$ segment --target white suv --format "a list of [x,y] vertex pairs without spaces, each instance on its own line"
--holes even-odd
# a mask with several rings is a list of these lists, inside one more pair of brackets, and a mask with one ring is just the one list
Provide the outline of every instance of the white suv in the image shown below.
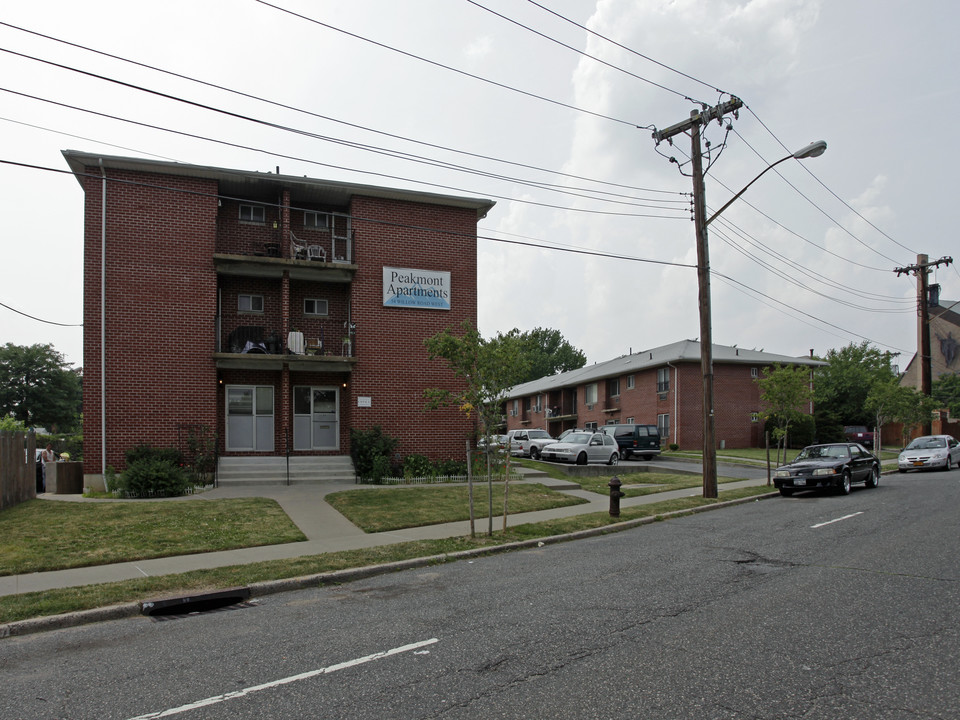
[[529,430],[512,430],[511,437],[510,450],[512,455],[517,455],[527,457],[534,459],[539,459],[542,448],[547,445],[557,442],[549,433],[541,429],[533,429]]

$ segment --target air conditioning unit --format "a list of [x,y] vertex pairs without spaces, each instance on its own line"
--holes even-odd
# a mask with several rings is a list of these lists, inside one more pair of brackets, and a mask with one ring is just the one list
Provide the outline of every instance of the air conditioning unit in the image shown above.
[[662,401],[667,399],[667,392],[662,392],[658,393],[658,399]]

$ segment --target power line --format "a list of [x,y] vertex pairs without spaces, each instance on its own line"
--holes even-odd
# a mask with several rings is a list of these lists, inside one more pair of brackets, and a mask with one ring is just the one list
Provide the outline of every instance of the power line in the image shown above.
[[0,303],[1,306],[13,312],[33,320],[43,323],[63,327],[83,327],[83,323],[77,324],[70,324],[51,321],[36,317],[16,309],[3,303]]
[[473,79],[503,89],[558,106],[603,119],[632,127],[644,127],[638,123],[617,118],[601,113],[589,110],[527,91],[462,70],[385,44],[307,16],[262,0],[254,0],[260,4],[283,13],[390,51]]
[[671,191],[633,186],[596,179],[482,154],[470,152],[442,145],[395,134],[325,115],[242,91],[134,60],[8,23],[0,20],[0,25],[101,56],[208,87],[291,111],[356,129],[415,144],[457,154],[573,179],[642,192],[681,194]]

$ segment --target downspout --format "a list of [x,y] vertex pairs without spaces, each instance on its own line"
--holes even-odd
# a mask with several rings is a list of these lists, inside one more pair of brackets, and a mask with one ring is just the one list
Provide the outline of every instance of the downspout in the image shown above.
[[100,375],[101,389],[101,453],[102,467],[101,471],[105,484],[105,491],[110,489],[106,487],[107,467],[106,454],[107,450],[106,435],[106,386],[105,327],[106,277],[106,264],[105,260],[106,242],[106,205],[107,179],[102,158],[98,159],[102,177],[101,204],[101,269],[100,308],[100,351],[101,371]]
[[679,379],[678,368],[667,361],[666,363],[669,367],[674,369],[674,397],[673,420],[673,442],[679,445],[677,441],[679,437],[679,419],[677,415],[677,401],[679,393],[679,386],[678,388]]

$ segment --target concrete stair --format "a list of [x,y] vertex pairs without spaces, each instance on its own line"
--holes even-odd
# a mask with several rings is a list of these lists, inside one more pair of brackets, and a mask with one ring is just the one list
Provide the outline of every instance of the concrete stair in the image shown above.
[[[259,456],[231,457],[227,456],[219,458],[218,475],[218,484],[226,486],[268,485],[287,485],[287,458],[283,456]],[[355,482],[356,477],[351,458],[347,456],[290,456],[289,461],[289,484],[320,484],[328,482]]]

